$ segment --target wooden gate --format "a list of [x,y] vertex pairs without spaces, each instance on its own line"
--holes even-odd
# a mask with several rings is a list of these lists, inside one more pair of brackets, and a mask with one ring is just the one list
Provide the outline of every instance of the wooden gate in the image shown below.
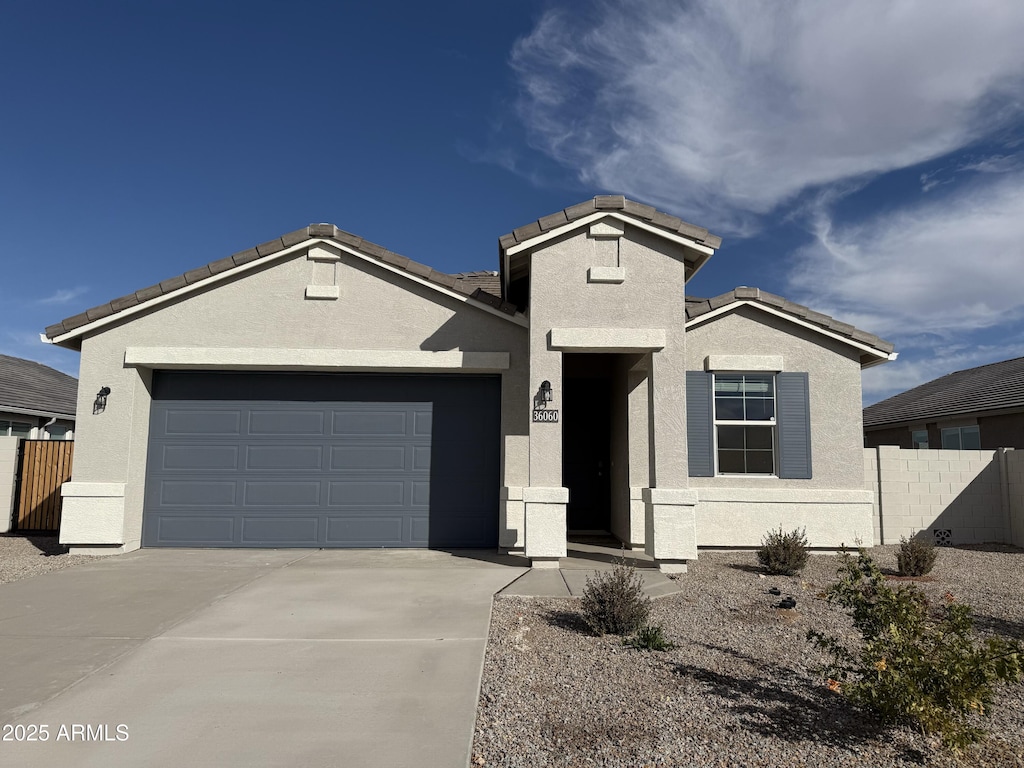
[[70,479],[71,473],[74,442],[62,440],[21,440],[18,474],[18,497],[16,505],[15,531],[58,531],[60,524],[61,498],[60,491],[62,484]]

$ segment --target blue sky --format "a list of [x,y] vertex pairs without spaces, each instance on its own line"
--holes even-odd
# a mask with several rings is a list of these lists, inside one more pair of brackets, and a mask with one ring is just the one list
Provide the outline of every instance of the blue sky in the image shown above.
[[9,0],[0,5],[0,280],[0,352],[38,360],[76,374],[77,354],[39,343],[39,333],[47,324],[313,222],[327,221],[443,271],[495,269],[498,235],[597,193],[623,193],[723,235],[723,248],[688,287],[691,294],[707,296],[753,284],[894,340],[901,358],[864,374],[866,403],[954,370],[1024,355],[1024,24],[1024,4],[1008,1],[862,0],[858,3],[736,0],[613,3],[506,0],[451,2],[57,2]]

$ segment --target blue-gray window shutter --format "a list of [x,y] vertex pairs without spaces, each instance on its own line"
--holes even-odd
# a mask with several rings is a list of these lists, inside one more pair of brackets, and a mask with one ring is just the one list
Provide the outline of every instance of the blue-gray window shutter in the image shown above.
[[808,479],[812,477],[808,373],[779,373],[776,378],[777,422],[779,449],[779,478]]
[[688,460],[688,474],[692,477],[714,477],[713,434],[713,397],[712,374],[701,371],[686,371],[686,409]]

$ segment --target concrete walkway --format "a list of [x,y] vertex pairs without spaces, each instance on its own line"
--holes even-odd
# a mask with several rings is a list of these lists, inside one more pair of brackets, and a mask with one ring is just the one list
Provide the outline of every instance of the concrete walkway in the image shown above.
[[501,591],[501,595],[532,597],[577,597],[581,595],[588,579],[593,577],[598,571],[609,570],[622,560],[639,571],[644,583],[644,593],[653,598],[674,594],[680,591],[679,583],[659,571],[651,558],[642,552],[619,549],[605,537],[591,537],[569,542],[567,546],[567,557],[559,559],[559,569],[531,569]]
[[492,595],[525,572],[521,559],[427,551],[145,550],[0,586],[0,723],[47,727],[48,741],[0,741],[0,765],[20,766],[346,766],[465,767],[468,763]]

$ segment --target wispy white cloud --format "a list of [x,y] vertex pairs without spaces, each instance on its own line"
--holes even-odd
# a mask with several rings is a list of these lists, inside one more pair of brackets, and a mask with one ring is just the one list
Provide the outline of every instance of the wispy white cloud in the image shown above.
[[922,329],[939,337],[1003,324],[1024,316],[1024,270],[1020,269],[1024,231],[1024,173],[999,175],[993,184],[965,183],[941,198],[928,198],[914,206],[871,216],[854,225],[836,226],[827,211],[819,211],[814,242],[795,254],[788,279],[793,296],[884,335]]
[[58,289],[52,294],[37,301],[39,304],[48,305],[56,305],[67,304],[88,291],[88,287],[84,286],[79,286],[69,289]]
[[906,167],[953,152],[997,131],[1020,115],[1024,92],[1024,5],[996,0],[941,4],[928,0],[842,2],[725,0],[653,0],[642,3],[602,3],[587,17],[559,8],[551,9],[515,47],[511,59],[521,86],[519,114],[537,148],[574,170],[588,186],[621,191],[681,213],[719,231],[748,232],[757,227],[757,218],[810,188]]

